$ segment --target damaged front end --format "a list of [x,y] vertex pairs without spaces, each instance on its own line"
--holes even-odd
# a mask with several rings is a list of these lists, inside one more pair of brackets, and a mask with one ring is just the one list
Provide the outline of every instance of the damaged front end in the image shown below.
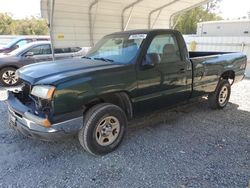
[[24,83],[22,86],[14,88],[2,89],[0,92],[0,100],[5,100],[8,106],[9,116],[9,125],[16,130],[29,137],[36,138],[43,140],[55,140],[69,136],[77,133],[83,124],[83,120],[82,116],[75,118],[63,119],[56,121],[53,119],[58,119],[54,112],[54,104],[53,97],[55,90],[54,86],[41,85],[37,86],[33,86],[28,83]]
[[[32,87],[30,84],[26,83],[24,84],[18,88],[12,89],[8,89],[9,98],[13,98],[21,103],[29,109],[27,113],[26,111],[26,115],[30,118],[34,119],[34,117],[38,117],[36,119],[38,124],[45,127],[51,127],[52,124],[50,120],[52,118],[53,114],[53,103],[52,96],[50,96],[50,98],[45,99],[40,97],[33,94],[33,88],[37,86]],[[17,115],[22,116],[22,113]],[[53,92],[52,94],[49,95],[53,95]],[[11,106],[8,107],[11,108]],[[10,100],[12,99],[7,99]]]

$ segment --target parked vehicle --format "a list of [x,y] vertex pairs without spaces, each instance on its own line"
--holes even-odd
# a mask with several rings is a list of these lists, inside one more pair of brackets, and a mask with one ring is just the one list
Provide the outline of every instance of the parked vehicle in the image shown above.
[[[197,35],[200,36],[206,37],[207,36],[211,36],[216,37],[214,36],[223,37],[241,37],[241,36],[245,37],[249,37],[250,35],[250,20],[244,20],[229,20],[209,21],[201,22],[197,23]],[[235,41],[231,41],[229,42],[233,42]]]
[[13,39],[7,44],[3,46],[0,46],[0,53],[8,53],[14,50],[27,44],[31,42],[42,41],[48,41],[51,39],[47,36],[19,36],[21,37],[16,37]]
[[[31,64],[44,61],[52,61],[51,45],[49,41],[42,41],[40,42],[33,42],[23,46],[9,53],[2,55],[0,55],[0,83],[5,86],[14,86],[20,84],[20,80],[16,74],[16,70],[21,67],[25,65]],[[61,48],[55,49],[55,58],[58,59],[72,58],[76,54],[81,50],[80,46],[75,48]]]
[[231,84],[243,80],[246,63],[246,57],[243,53],[203,52],[195,52],[189,53],[181,33],[174,30],[138,30],[115,33],[104,37],[96,45],[84,58],[80,59],[63,60],[49,63],[42,63],[26,66],[17,71],[19,76],[25,83],[21,90],[5,91],[1,92],[2,100],[6,99],[9,107],[10,126],[18,130],[26,136],[46,140],[57,139],[69,135],[77,133],[80,142],[84,149],[90,153],[97,155],[105,154],[112,151],[119,146],[125,134],[128,120],[147,110],[151,112],[157,108],[171,106],[188,101],[194,98],[208,95],[209,105],[214,109],[220,109],[226,106],[230,98]]
[[18,37],[14,35],[0,35],[0,49],[4,48],[6,46],[12,41],[16,38]]

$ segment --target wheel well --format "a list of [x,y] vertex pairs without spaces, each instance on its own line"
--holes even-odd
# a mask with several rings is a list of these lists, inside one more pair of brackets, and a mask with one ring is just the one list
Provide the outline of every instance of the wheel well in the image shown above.
[[119,92],[115,93],[111,93],[103,95],[90,101],[86,104],[85,105],[86,108],[85,108],[84,112],[88,111],[90,108],[97,104],[104,103],[110,103],[119,106],[125,113],[128,119],[131,119],[133,116],[133,109],[132,104],[130,100],[129,95],[125,92]]
[[233,81],[229,83],[232,84],[233,84],[235,77],[235,72],[231,70],[232,71],[227,71],[222,74],[221,77],[223,79],[231,80]]
[[1,70],[5,68],[10,68],[8,67],[18,69],[18,67],[13,65],[7,65],[0,68],[0,70]]

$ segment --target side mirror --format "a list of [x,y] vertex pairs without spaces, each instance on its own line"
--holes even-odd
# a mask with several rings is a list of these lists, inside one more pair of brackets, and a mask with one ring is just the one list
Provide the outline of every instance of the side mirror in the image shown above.
[[142,63],[142,67],[146,69],[152,68],[154,67],[161,62],[161,58],[159,54],[155,53],[148,53],[150,54],[146,54],[145,58],[144,58]]
[[19,45],[16,45],[12,48],[16,49],[19,48]]
[[25,55],[25,57],[30,57],[34,56],[34,52],[27,52]]

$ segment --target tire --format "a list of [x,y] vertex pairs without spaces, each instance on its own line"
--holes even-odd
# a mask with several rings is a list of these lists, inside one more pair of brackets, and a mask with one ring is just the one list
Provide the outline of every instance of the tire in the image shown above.
[[82,128],[78,134],[78,138],[83,148],[88,152],[94,155],[104,155],[113,151],[120,145],[125,134],[127,126],[127,119],[125,114],[123,110],[119,107],[115,105],[107,103],[101,103],[103,104],[98,104],[94,106],[88,110],[84,117],[84,123]]
[[231,90],[231,86],[228,80],[224,79],[222,79],[218,84],[215,91],[213,93],[209,94],[208,99],[209,104],[210,108],[215,109],[221,109],[225,107],[227,105],[230,98]]
[[20,84],[20,81],[18,77],[17,79],[16,72],[17,69],[12,67],[7,67],[0,70],[0,83],[4,86],[15,86]]

